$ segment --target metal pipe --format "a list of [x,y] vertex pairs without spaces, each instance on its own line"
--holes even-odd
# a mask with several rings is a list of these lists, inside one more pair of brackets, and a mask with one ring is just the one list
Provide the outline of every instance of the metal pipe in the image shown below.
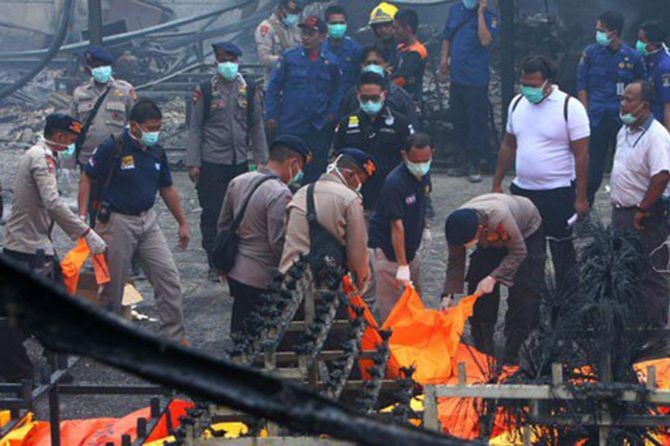
[[101,45],[103,37],[102,32],[103,23],[102,22],[102,15],[101,0],[88,0],[88,24],[89,40],[91,45]]

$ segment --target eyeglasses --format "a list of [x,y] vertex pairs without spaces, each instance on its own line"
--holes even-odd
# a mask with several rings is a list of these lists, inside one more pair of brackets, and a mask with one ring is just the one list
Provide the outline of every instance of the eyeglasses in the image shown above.
[[385,62],[380,60],[376,60],[372,59],[374,60],[368,60],[364,62],[364,66],[373,65],[378,65],[382,66],[386,63]]
[[381,100],[381,95],[360,95],[359,97],[362,102],[380,102]]

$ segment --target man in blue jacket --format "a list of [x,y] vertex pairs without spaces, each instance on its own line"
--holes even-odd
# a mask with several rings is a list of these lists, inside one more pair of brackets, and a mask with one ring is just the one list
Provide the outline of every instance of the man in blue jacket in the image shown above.
[[327,8],[325,15],[328,29],[328,37],[323,45],[323,49],[331,52],[338,58],[338,62],[342,71],[342,91],[346,93],[357,84],[358,78],[360,74],[360,65],[362,57],[363,48],[359,43],[347,35],[348,21],[348,16],[346,11],[342,6],[334,5]]
[[305,169],[304,183],[314,182],[324,171],[327,164],[327,156],[342,97],[341,70],[336,56],[321,48],[328,32],[324,21],[315,16],[308,16],[300,25],[302,33],[302,47],[289,50],[283,53],[271,75],[266,94],[266,124],[271,136],[274,132],[299,136],[308,144],[313,154],[313,161]]

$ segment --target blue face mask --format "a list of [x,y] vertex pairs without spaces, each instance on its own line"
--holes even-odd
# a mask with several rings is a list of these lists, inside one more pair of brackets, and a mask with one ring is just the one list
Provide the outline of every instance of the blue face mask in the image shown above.
[[217,68],[218,66],[218,71],[225,80],[231,81],[236,78],[239,70],[239,66],[238,63],[232,62],[221,62],[223,63],[218,63]]
[[651,53],[647,50],[647,43],[643,42],[639,39],[636,43],[636,49],[640,55],[641,54],[643,56],[647,56]]
[[370,101],[364,102],[359,100],[360,107],[362,111],[368,115],[372,116],[376,115],[380,112],[384,105],[384,101],[374,102]]
[[596,42],[600,45],[605,47],[609,46],[612,42],[612,38],[609,37],[607,32],[597,30],[596,35]]
[[414,163],[408,160],[405,163],[407,167],[411,174],[420,179],[427,175],[430,170],[432,160],[424,163]]
[[91,69],[91,74],[95,82],[105,84],[111,79],[112,71],[112,66],[101,66]]
[[298,14],[293,14],[287,13],[285,17],[282,20],[284,24],[288,27],[292,27],[298,24],[298,23],[300,19],[300,15]]
[[142,130],[142,135],[140,139],[140,143],[145,146],[147,147],[151,147],[157,144],[159,140],[160,135],[160,131],[156,132],[149,132]]
[[68,146],[66,150],[62,152],[61,156],[63,159],[67,159],[73,156],[76,150],[76,143],[73,143]]
[[530,87],[522,85],[520,89],[522,94],[527,100],[533,104],[537,104],[541,102],[544,98],[544,89],[548,81],[544,81],[546,82],[540,87]]
[[382,76],[386,76],[386,72],[383,66],[372,64],[364,66],[363,68],[363,72],[370,72],[378,74]]
[[474,10],[478,4],[479,3],[478,0],[462,0],[462,2],[465,8],[470,10]]
[[328,24],[328,33],[331,38],[338,39],[342,39],[345,35],[347,31],[347,24]]

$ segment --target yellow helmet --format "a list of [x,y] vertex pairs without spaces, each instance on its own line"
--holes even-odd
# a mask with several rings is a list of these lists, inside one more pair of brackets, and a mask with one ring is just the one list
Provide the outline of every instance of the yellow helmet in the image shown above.
[[385,2],[381,2],[374,8],[372,10],[369,17],[369,21],[368,25],[380,24],[393,22],[395,16],[398,11],[397,7],[389,3]]

